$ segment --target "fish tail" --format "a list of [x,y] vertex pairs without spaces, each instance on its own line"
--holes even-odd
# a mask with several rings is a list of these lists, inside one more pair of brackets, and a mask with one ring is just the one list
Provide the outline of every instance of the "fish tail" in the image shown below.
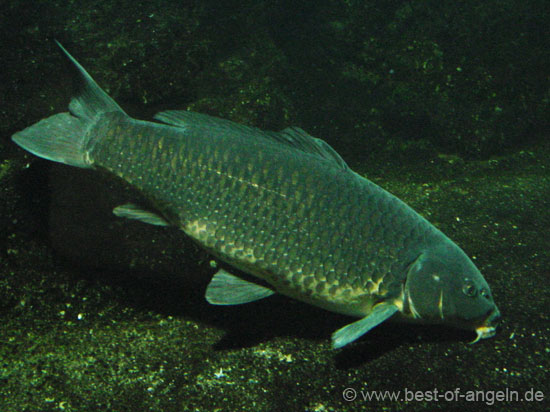
[[69,105],[69,112],[56,114],[40,121],[21,131],[14,134],[11,139],[24,149],[42,158],[74,166],[85,168],[92,168],[92,162],[88,154],[94,143],[92,139],[97,137],[89,131],[105,113],[118,112],[125,114],[118,104],[103,91],[81,65],[56,41],[63,52],[72,63],[77,73],[74,94]]

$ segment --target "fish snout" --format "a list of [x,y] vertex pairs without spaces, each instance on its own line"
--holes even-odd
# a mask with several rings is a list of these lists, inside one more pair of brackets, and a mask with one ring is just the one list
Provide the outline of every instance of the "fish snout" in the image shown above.
[[475,329],[477,336],[475,340],[471,342],[471,344],[475,343],[481,339],[486,339],[492,337],[496,334],[496,326],[499,322],[501,317],[500,311],[495,307],[493,311],[489,314],[483,323]]
[[487,318],[485,322],[483,322],[487,325],[491,325],[495,326],[496,325],[500,322],[501,316],[501,314],[499,310],[495,306],[495,308]]

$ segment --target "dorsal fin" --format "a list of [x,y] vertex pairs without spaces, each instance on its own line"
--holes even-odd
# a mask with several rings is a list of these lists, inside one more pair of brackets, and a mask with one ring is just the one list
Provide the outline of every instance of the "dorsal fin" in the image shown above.
[[169,110],[167,111],[159,112],[153,118],[164,123],[191,131],[196,131],[208,130],[217,132],[238,131],[251,134],[263,134],[264,132],[260,129],[239,124],[226,119],[216,117],[205,114],[183,110]]
[[334,165],[345,170],[350,170],[345,162],[335,150],[323,140],[313,137],[300,128],[294,127],[290,127],[278,132],[266,131],[253,127],[243,125],[227,120],[204,114],[189,111],[179,110],[170,110],[158,113],[153,117],[157,120],[184,129],[190,133],[199,135],[204,131],[217,134],[238,133],[249,136],[251,138],[262,138],[277,142],[304,152],[315,155],[325,160],[327,160]]
[[273,133],[273,138],[288,144],[302,151],[315,154],[323,158],[336,163],[341,169],[350,169],[346,163],[336,151],[327,143],[323,140],[310,135],[302,129],[297,127],[288,127],[277,133]]

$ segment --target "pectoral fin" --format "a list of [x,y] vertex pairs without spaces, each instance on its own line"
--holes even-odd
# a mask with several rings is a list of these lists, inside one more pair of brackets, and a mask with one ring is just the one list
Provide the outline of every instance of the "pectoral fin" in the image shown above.
[[206,300],[211,304],[220,305],[234,305],[252,302],[270,296],[276,292],[268,288],[245,280],[237,277],[229,273],[221,268],[213,277],[207,288],[205,296]]
[[374,307],[373,311],[369,315],[334,332],[332,336],[332,345],[333,349],[338,349],[357,339],[379,324],[383,322],[395,314],[399,310],[394,304],[388,303],[381,303]]

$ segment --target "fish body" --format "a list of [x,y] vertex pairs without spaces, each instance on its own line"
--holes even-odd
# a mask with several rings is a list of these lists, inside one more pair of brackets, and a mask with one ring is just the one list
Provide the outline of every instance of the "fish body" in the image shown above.
[[[260,131],[222,120],[186,112],[168,112],[157,117],[175,123],[176,127],[135,120],[119,113],[107,114],[90,133],[101,137],[89,152],[89,163],[107,170],[136,187],[152,201],[168,223],[177,227],[221,259],[267,281],[279,292],[345,314],[362,317],[369,313],[375,300],[398,296],[409,264],[431,244],[450,241],[438,230],[401,201],[378,186],[354,173],[344,164],[287,145]],[[303,131],[287,130],[289,138]]]
[[185,111],[165,111],[154,116],[160,123],[133,119],[105,94],[75,59],[62,49],[77,69],[81,84],[69,106],[69,112],[51,116],[14,135],[13,140],[23,148],[41,157],[78,167],[100,169],[119,177],[141,191],[151,203],[148,209],[134,205],[122,205],[113,210],[116,215],[140,220],[151,224],[175,226],[222,260],[265,281],[269,287],[245,280],[221,270],[214,276],[206,292],[206,299],[213,304],[240,304],[263,298],[277,292],[332,311],[361,318],[333,333],[333,347],[342,347],[387,319],[394,318],[430,323],[443,323],[477,331],[478,339],[493,336],[499,313],[486,281],[465,253],[445,235],[398,198],[352,171],[329,145],[297,128],[289,128],[279,132],[269,132],[202,114]]

